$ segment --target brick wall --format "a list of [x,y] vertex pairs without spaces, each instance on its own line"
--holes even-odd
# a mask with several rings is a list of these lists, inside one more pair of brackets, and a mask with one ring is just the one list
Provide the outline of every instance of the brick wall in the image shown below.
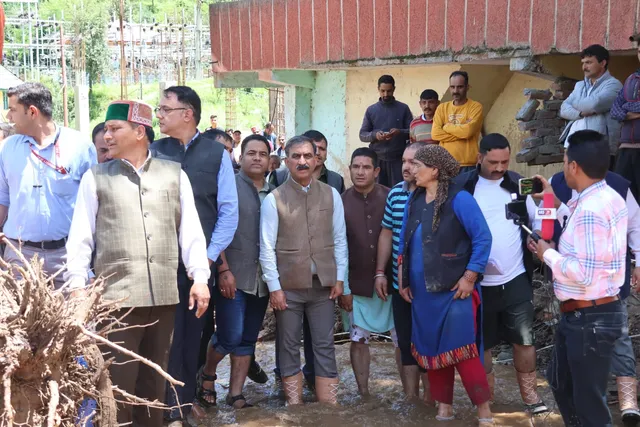
[[631,47],[628,38],[638,27],[637,0],[474,0],[243,0],[210,4],[211,49],[215,60],[214,71],[251,70],[270,68],[310,68],[332,64],[350,65],[361,61],[369,63],[374,59],[393,59],[400,63],[429,58],[435,62],[449,62],[453,59],[511,57],[516,49],[530,50],[531,54],[543,54],[551,52],[574,53],[591,44],[599,43],[611,50],[624,50]]

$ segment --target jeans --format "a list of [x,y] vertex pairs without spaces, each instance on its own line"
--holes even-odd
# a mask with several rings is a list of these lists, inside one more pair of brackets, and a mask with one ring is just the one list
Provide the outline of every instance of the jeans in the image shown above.
[[269,296],[260,297],[237,290],[234,299],[225,298],[221,295],[217,285],[212,292],[216,305],[216,331],[211,338],[211,344],[216,352],[224,355],[231,354],[239,356],[247,356],[253,354],[269,301]]
[[[315,372],[313,348],[309,323],[306,314],[303,315],[303,346],[305,363],[302,370],[305,378],[311,378],[315,377]],[[273,373],[278,377],[281,377],[280,368],[280,364],[278,352],[279,347],[277,338],[275,344],[275,353],[276,351],[275,362],[276,366]]]
[[622,335],[626,320],[621,301],[616,301],[611,303],[582,309],[562,314],[560,322],[557,328],[555,345],[552,360],[547,372],[547,377],[565,424],[570,427],[612,427],[611,415],[606,400],[607,384],[610,373],[614,344]]
[[636,377],[636,361],[632,341],[629,335],[628,315],[626,303],[623,301],[622,305],[624,316],[624,324],[622,334],[622,336],[616,340],[613,351],[613,355],[611,365],[611,373],[617,377]]

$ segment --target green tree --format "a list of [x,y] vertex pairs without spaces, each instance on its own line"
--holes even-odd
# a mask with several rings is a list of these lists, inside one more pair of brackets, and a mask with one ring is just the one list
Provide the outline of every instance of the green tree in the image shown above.
[[92,88],[93,84],[99,81],[101,75],[105,70],[108,64],[107,60],[108,56],[106,24],[109,16],[106,2],[98,0],[89,0],[79,8],[75,7],[71,19],[71,25],[75,38],[74,42],[79,44],[75,51],[80,55],[84,55],[86,71],[88,79],[89,87]]

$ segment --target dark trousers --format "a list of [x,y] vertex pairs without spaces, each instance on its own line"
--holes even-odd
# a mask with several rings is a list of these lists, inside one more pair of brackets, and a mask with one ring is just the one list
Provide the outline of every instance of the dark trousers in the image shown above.
[[[305,362],[302,371],[305,378],[311,378],[315,377],[315,369],[313,348],[309,324],[306,313],[303,316],[303,346]],[[281,377],[279,355],[279,346],[277,338],[275,344],[275,353],[276,351],[275,362],[276,366],[274,370],[276,377]]]
[[382,185],[391,188],[396,184],[403,181],[402,170],[402,159],[388,160],[379,160],[380,171],[377,182]]
[[630,181],[630,189],[636,200],[639,200],[640,192],[640,148],[623,148],[618,151],[615,172]]
[[[205,322],[205,315],[198,319],[195,315],[195,309],[189,311],[189,294],[193,281],[188,278],[184,267],[181,263],[178,268],[178,285],[180,301],[176,309],[174,331],[167,372],[174,378],[185,383],[183,387],[176,386],[177,395],[180,405],[190,404],[194,401],[201,340]],[[175,394],[171,388],[167,387],[165,403],[170,407],[178,405]],[[180,419],[180,412],[176,409],[169,412],[169,419]],[[183,414],[190,412],[190,407],[182,407]]]
[[605,427],[612,426],[612,418],[606,401],[607,383],[609,378],[614,344],[622,334],[625,318],[621,302],[617,301],[608,304],[586,308],[562,314],[556,333],[556,338],[553,356],[547,372],[547,377],[566,427]]
[[[153,324],[153,326],[134,328],[108,334],[109,339],[166,369],[168,352],[171,342],[171,332],[174,326],[174,317],[176,306],[164,306],[134,308],[122,321],[128,326]],[[157,400],[162,401],[165,396],[165,379],[154,370],[148,366],[139,362],[123,363],[131,361],[131,357],[114,350],[111,354],[115,359],[115,363],[110,366],[109,370],[113,384],[126,392],[151,401]],[[154,427],[161,426],[163,421],[163,411],[159,409],[151,409],[144,406],[138,406],[118,404],[117,420],[119,424],[131,423],[138,427]],[[129,309],[122,309],[114,313],[113,317],[118,318],[124,315]]]
[[[199,350],[198,369],[206,363],[206,357],[211,338],[215,331],[215,324],[214,313],[215,303],[212,292],[212,297],[207,311],[203,317],[205,318]],[[217,281],[217,269],[212,267],[211,273],[212,281],[210,281],[210,289],[213,290],[213,286]]]

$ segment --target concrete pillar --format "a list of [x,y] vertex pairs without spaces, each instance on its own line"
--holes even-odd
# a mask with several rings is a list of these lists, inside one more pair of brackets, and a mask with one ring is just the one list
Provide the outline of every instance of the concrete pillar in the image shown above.
[[90,126],[89,103],[89,91],[87,86],[79,85],[74,87],[74,98],[75,120],[75,129],[85,135],[90,134],[91,130]]
[[311,128],[311,98],[312,90],[307,88],[289,85],[284,87],[284,109],[285,131],[288,137],[299,135],[303,133]]
[[[346,92],[347,86],[347,72],[340,70],[318,71],[316,76],[315,87],[312,94],[311,123],[311,128],[320,131],[326,136],[328,144],[328,154],[326,166],[330,169],[347,176],[350,153],[347,142],[347,123],[346,110],[347,96]],[[360,118],[352,124],[359,129],[361,122]],[[358,146],[366,146],[364,143]]]

